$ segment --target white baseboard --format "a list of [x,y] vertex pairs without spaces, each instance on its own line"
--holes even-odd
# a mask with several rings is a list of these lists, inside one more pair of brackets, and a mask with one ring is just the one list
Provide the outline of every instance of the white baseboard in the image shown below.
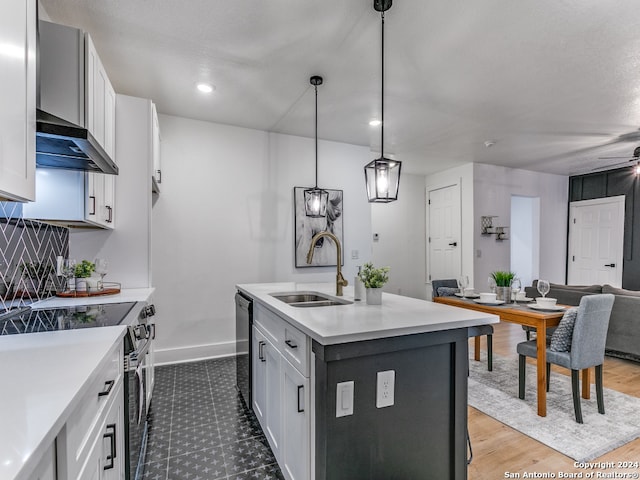
[[155,359],[155,365],[162,365],[196,361],[214,358],[218,358],[232,356],[236,356],[236,347],[235,342],[226,342],[224,343],[211,344],[165,349],[156,349],[154,353]]

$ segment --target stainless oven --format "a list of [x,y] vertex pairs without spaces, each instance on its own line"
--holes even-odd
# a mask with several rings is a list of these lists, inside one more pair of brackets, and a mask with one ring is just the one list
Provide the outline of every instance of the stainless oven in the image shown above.
[[137,309],[132,309],[132,314],[137,315],[136,320],[129,323],[127,334],[125,338],[124,378],[125,416],[125,451],[127,455],[127,460],[125,464],[125,479],[130,480],[140,480],[144,474],[144,464],[148,434],[148,422],[147,417],[152,395],[153,379],[153,341],[155,337],[155,324],[148,322],[155,313],[154,305],[144,305]]

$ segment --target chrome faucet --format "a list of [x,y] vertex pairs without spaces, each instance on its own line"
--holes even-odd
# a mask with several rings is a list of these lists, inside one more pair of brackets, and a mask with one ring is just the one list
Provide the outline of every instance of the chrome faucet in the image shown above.
[[347,286],[348,282],[344,278],[341,271],[341,267],[342,251],[340,243],[337,237],[329,231],[322,231],[313,236],[307,256],[307,263],[311,264],[314,252],[314,248],[319,239],[325,236],[333,240],[337,248],[337,264],[336,287],[336,296],[343,296],[343,286]]

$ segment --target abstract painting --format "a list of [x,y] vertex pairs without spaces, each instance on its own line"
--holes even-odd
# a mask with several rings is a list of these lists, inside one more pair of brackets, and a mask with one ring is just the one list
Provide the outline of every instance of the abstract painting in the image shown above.
[[[295,223],[294,237],[295,243],[295,267],[336,266],[337,251],[335,243],[328,237],[320,238],[314,248],[314,256],[311,264],[307,264],[306,258],[313,236],[322,231],[328,231],[338,238],[342,247],[344,247],[343,224],[343,190],[337,190],[325,189],[329,194],[327,209],[327,216],[322,218],[314,218],[305,216],[304,197],[304,190],[311,187],[294,187],[294,201]],[[344,264],[344,251],[342,251],[341,265]]]

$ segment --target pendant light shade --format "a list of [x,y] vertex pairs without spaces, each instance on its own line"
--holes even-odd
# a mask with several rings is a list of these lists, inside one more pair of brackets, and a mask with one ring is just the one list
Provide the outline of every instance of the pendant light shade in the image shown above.
[[305,212],[306,216],[316,218],[326,217],[326,213],[329,193],[325,190],[319,188],[317,180],[318,176],[318,145],[317,122],[318,113],[317,102],[317,87],[323,83],[322,77],[318,76],[311,76],[310,83],[315,87],[315,187],[313,188],[304,190],[304,196]]
[[384,14],[392,5],[392,0],[373,0],[375,10],[381,12],[381,121],[380,125],[381,133],[381,144],[380,157],[367,164],[364,169],[368,200],[371,203],[386,203],[397,200],[401,168],[401,162],[396,160],[389,159],[384,157]]

